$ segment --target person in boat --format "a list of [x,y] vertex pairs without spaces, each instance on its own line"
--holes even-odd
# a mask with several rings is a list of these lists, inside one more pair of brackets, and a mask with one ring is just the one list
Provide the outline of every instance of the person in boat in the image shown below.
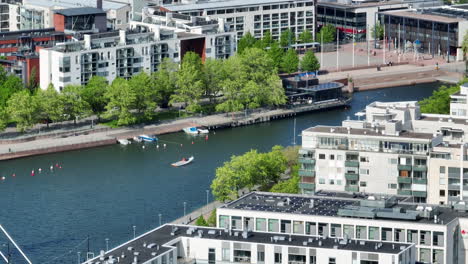
[[186,159],[187,158],[183,157],[182,161],[186,161]]

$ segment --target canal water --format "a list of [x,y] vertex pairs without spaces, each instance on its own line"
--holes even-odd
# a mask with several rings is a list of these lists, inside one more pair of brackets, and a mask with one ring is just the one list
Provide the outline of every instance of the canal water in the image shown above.
[[[203,137],[193,137],[179,133],[159,137],[168,147],[157,149],[155,144],[134,144],[126,146],[117,145],[63,153],[52,154],[15,160],[0,162],[0,177],[5,176],[6,180],[0,183],[0,222],[16,240],[34,263],[78,263],[78,251],[83,261],[88,244],[86,239],[89,235],[89,250],[96,252],[106,248],[106,237],[110,248],[132,238],[135,230],[137,235],[157,226],[160,213],[163,222],[169,222],[183,215],[185,201],[187,212],[206,204],[206,192],[217,168],[232,155],[244,153],[252,148],[267,152],[275,144],[286,146],[293,143],[293,129],[294,119],[285,119],[251,126],[220,130],[210,133],[208,141]],[[351,108],[317,112],[296,117],[296,143],[301,144],[300,131],[315,125],[338,125],[348,117],[355,118],[354,113],[363,110],[366,105],[376,100],[381,101],[418,100],[429,96],[439,84],[427,84],[355,93]],[[175,169],[169,164],[192,155],[196,158],[193,164]],[[0,233],[0,250],[6,252],[7,246],[1,243],[6,240]],[[12,259],[18,259],[19,253],[12,250]],[[48,169],[52,164],[55,170]],[[33,169],[36,175],[30,176]]]

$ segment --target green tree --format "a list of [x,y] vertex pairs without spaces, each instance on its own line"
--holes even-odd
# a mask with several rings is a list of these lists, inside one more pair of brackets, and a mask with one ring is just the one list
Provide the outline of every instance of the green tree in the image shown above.
[[454,94],[460,90],[460,86],[447,86],[443,85],[433,92],[433,93],[430,97],[423,100],[419,102],[421,109],[421,113],[447,114],[451,113],[450,112],[450,95]]
[[243,101],[243,95],[241,91],[246,78],[247,78],[245,71],[238,70],[243,68],[241,59],[239,55],[234,55],[229,58],[224,64],[226,76],[221,82],[222,92],[224,100],[220,103],[216,105],[216,111],[223,112],[233,112],[242,110],[244,108]]
[[152,82],[150,77],[146,72],[141,72],[138,74],[133,76],[128,82],[128,84],[132,90],[134,90],[135,96],[136,94],[135,108],[139,113],[143,113],[146,118],[150,118],[154,113],[157,106],[156,102],[157,98],[156,90],[152,86]]
[[261,39],[257,41],[255,46],[256,48],[265,49],[268,47],[269,47],[275,42],[272,37],[270,31],[266,31]]
[[242,54],[246,49],[251,48],[255,46],[257,40],[254,38],[250,32],[248,32],[242,36],[237,45],[237,52],[240,54]]
[[372,37],[377,39],[378,40],[382,40],[384,36],[384,28],[379,21],[372,27],[371,31],[372,33]]
[[39,89],[36,94],[37,101],[39,109],[40,118],[45,120],[47,124],[48,128],[50,121],[54,122],[58,122],[64,120],[64,108],[63,101],[58,93],[51,83],[46,90]]
[[31,128],[37,123],[38,119],[38,105],[35,97],[33,97],[28,91],[24,90],[12,95],[7,103],[7,111],[11,119],[16,122],[16,126],[18,131],[23,132],[27,129]]
[[286,48],[284,47],[288,47],[291,45],[295,44],[296,41],[294,32],[293,32],[289,29],[286,30],[281,32],[280,39],[280,46]]
[[252,150],[240,156],[232,156],[230,161],[226,162],[216,170],[216,175],[211,186],[213,194],[217,200],[223,201],[237,198],[241,189],[245,188],[249,190],[257,186],[263,189],[279,180],[281,173],[285,172],[287,161],[282,152],[282,147],[276,146],[268,153],[259,153],[255,150]]
[[288,146],[282,150],[282,152],[286,160],[288,167],[291,167],[297,164],[298,162],[298,158],[299,152],[298,154],[300,147],[298,146]]
[[302,59],[300,63],[300,66],[302,71],[313,72],[318,71],[320,68],[320,64],[317,58],[314,53],[314,52],[309,50],[309,51],[306,52]]
[[226,77],[227,73],[226,73],[223,60],[215,59],[206,59],[203,70],[204,74],[204,85],[205,83],[204,94],[208,97],[211,103],[219,95],[223,87],[222,85],[223,81]]
[[467,30],[464,35],[462,43],[462,47],[463,55],[465,63],[465,76],[468,76],[468,61],[467,57],[468,49],[468,30]]
[[82,91],[82,97],[90,106],[93,113],[98,116],[98,121],[105,110],[105,106],[106,106],[108,102],[108,98],[105,97],[108,88],[108,84],[106,78],[99,76],[93,76],[84,87]]
[[83,87],[79,85],[67,85],[65,87],[60,95],[61,102],[63,106],[63,113],[69,120],[73,120],[75,125],[79,119],[89,116],[91,112],[91,108],[89,104],[83,99],[82,94]]
[[151,77],[152,81],[152,85],[156,93],[157,97],[156,101],[159,106],[163,108],[167,108],[170,101],[170,96],[174,93],[176,84],[177,77],[177,73],[178,65],[169,58],[164,58],[158,68],[158,71],[154,72]]
[[5,71],[1,67],[0,70],[0,107],[5,106],[9,98],[14,94],[24,89],[24,87],[22,81],[19,77],[13,75],[9,75],[7,76]]
[[309,43],[313,42],[313,36],[311,32],[307,29],[306,29],[302,32],[301,32],[298,38],[299,38],[299,42],[302,43]]
[[288,193],[295,194],[299,193],[299,186],[300,178],[298,174],[298,172],[299,166],[297,165],[293,167],[293,168],[292,176],[288,180],[282,181],[276,184],[269,190],[270,192],[279,193]]
[[9,118],[8,113],[6,109],[2,107],[0,107],[0,131],[4,131],[6,128],[7,127]]
[[207,221],[207,223],[209,226],[216,227],[217,225],[217,216],[216,209],[213,209]]
[[281,66],[281,62],[284,55],[284,49],[279,46],[281,45],[277,42],[274,42],[270,47],[267,52],[268,57],[272,60],[273,66],[278,70],[279,70]]
[[175,92],[171,97],[171,103],[179,102],[183,102],[185,106],[188,111],[195,112],[200,109],[199,100],[201,99],[205,85],[204,83],[202,66],[201,59],[196,53],[192,52],[187,52],[183,58],[180,70],[179,69],[176,84],[176,88]]
[[106,117],[117,118],[117,123],[119,126],[132,124],[137,120],[131,112],[135,105],[135,102],[137,97],[134,90],[130,88],[128,82],[124,79],[120,78],[116,78],[109,87],[106,93],[106,97],[108,98],[109,102],[106,106],[107,111],[106,113]]
[[35,91],[36,93],[38,87],[37,78],[37,69],[34,65],[29,76],[29,79],[27,84],[26,87],[31,93],[31,94],[35,94]]
[[288,50],[283,58],[281,65],[281,69],[282,71],[290,74],[297,71],[298,69],[299,63],[299,59],[295,49],[292,48],[288,49]]
[[204,218],[203,215],[200,215],[199,219],[198,217],[195,223],[196,226],[208,226],[208,224]]
[[325,43],[330,43],[335,41],[336,35],[336,29],[333,25],[329,24],[323,26],[320,30],[316,35],[316,42]]

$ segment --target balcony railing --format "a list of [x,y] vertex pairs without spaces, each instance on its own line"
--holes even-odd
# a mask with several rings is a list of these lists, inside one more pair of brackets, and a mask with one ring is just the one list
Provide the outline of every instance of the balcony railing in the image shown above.
[[359,175],[356,173],[345,173],[345,179],[347,180],[358,181],[359,179]]
[[397,191],[398,196],[399,195],[402,195],[411,196],[411,190],[403,190],[401,189]]
[[359,191],[359,187],[357,186],[345,186],[345,191],[352,192],[357,192]]
[[411,171],[412,167],[411,165],[405,165],[399,164],[398,166],[398,170]]
[[413,167],[413,171],[427,171],[427,166],[425,165],[414,165]]
[[345,166],[348,167],[359,167],[359,161],[352,161],[348,160],[346,161],[345,162]]
[[412,183],[412,179],[409,177],[398,177],[397,180],[398,183]]
[[315,171],[311,170],[306,170],[300,169],[298,175],[299,173],[299,177],[300,176],[315,177]]
[[315,159],[307,158],[299,158],[298,161],[300,163],[306,164],[310,164],[315,165]]
[[425,178],[413,178],[413,183],[416,184],[427,184],[427,179]]

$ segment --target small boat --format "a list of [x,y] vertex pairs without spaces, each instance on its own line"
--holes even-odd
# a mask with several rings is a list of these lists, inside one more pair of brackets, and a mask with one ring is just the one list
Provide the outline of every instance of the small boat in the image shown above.
[[127,139],[119,139],[118,142],[122,145],[127,145],[132,143]]
[[205,134],[209,133],[209,130],[207,128],[203,127],[185,127],[187,128],[183,128],[183,131],[188,134],[194,134],[192,135],[201,134]]
[[136,136],[134,138],[133,136],[133,141],[137,142],[141,142],[144,141],[140,138]]
[[143,141],[148,142],[154,142],[158,141],[158,138],[156,137],[151,137],[147,135],[141,135],[137,137]]
[[194,159],[194,158],[192,155],[190,158],[186,159],[185,158],[177,162],[171,164],[172,166],[177,167],[183,166],[188,164],[192,162]]

